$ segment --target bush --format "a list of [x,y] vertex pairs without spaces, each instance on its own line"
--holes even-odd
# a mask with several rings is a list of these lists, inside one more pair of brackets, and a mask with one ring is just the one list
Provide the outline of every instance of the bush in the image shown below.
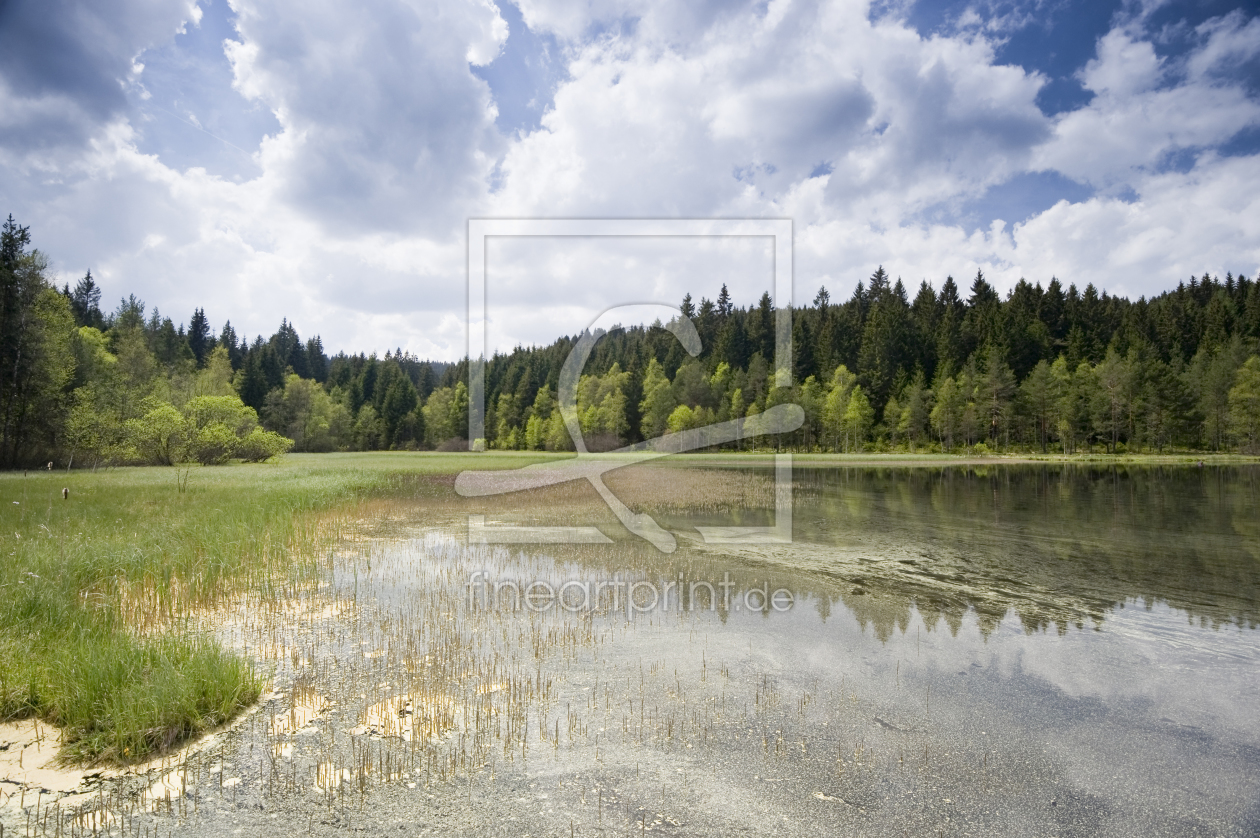
[[236,448],[236,456],[247,462],[261,462],[289,451],[294,445],[293,440],[271,431],[256,428],[238,442]]
[[234,396],[199,396],[190,400],[183,410],[186,418],[197,430],[218,424],[223,425],[235,436],[242,437],[247,436],[258,424],[258,417],[253,409],[243,404],[239,397]]
[[149,464],[170,465],[185,462],[197,462],[203,465],[223,464],[236,455],[249,462],[261,462],[289,450],[294,444],[292,440],[259,427],[256,413],[236,396],[201,396],[189,400],[182,413],[169,403],[150,398],[142,406],[144,416],[125,422],[125,459]]
[[125,424],[127,446],[130,456],[147,464],[170,465],[183,460],[187,427],[183,416],[170,404],[146,398],[146,412],[142,418],[128,420]]
[[223,422],[215,422],[194,432],[188,445],[187,456],[203,465],[213,465],[226,463],[236,451],[240,442],[235,432]]

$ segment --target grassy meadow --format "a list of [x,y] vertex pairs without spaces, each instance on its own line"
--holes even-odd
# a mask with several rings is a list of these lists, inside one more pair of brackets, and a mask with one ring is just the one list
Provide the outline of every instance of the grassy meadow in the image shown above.
[[[454,473],[469,462],[468,455],[335,454],[288,457],[280,463],[203,468],[124,468],[95,471],[35,471],[0,473],[0,721],[34,716],[62,728],[67,757],[90,762],[139,760],[231,718],[257,699],[263,684],[248,663],[186,627],[185,618],[243,587],[286,580],[309,565],[363,500],[438,491],[430,476]],[[479,455],[477,465],[505,467],[504,458]],[[541,458],[510,457],[513,464]]]

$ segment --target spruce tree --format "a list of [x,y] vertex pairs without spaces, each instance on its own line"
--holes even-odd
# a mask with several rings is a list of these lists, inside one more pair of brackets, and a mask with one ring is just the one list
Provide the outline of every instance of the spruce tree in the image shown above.
[[188,346],[192,352],[198,367],[203,367],[210,351],[213,347],[213,340],[211,336],[209,323],[202,308],[196,308],[190,321],[186,338]]
[[77,327],[88,326],[102,330],[104,326],[104,317],[99,306],[101,295],[101,290],[96,284],[89,269],[83,278],[78,281],[73,291],[69,296],[71,307]]

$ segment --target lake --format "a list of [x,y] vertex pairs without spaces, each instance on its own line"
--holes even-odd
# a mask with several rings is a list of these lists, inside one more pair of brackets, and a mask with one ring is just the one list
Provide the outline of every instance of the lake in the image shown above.
[[[158,793],[114,807],[119,827],[208,834],[555,835],[1257,835],[1260,821],[1260,468],[1024,465],[858,468],[800,464],[794,469],[791,543],[705,544],[694,527],[767,526],[775,522],[772,468],[723,463],[630,468],[608,475],[609,489],[675,534],[679,549],[667,554],[624,532],[594,493],[578,484],[484,500],[452,499],[449,488],[413,502],[380,506],[308,579],[244,602],[211,620],[216,633],[273,671],[276,690],[256,714],[185,760],[175,805]],[[469,545],[467,515],[483,514],[488,525],[595,525],[612,544]]]

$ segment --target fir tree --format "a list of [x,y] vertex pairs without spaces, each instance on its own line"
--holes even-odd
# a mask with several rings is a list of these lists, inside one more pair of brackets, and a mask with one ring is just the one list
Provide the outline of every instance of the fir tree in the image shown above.
[[203,367],[210,351],[213,347],[213,341],[208,320],[202,308],[196,308],[190,321],[186,338],[189,348],[192,352],[198,367]]

